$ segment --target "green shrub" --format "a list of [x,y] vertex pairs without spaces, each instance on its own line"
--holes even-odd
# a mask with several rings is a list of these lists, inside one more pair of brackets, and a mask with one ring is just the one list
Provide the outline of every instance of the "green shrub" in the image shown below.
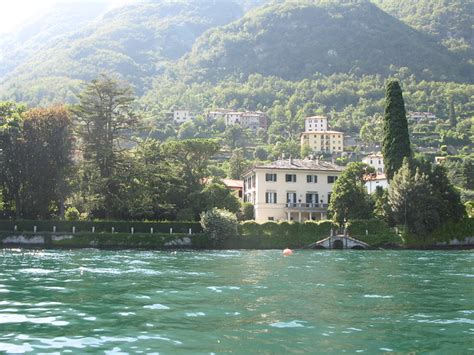
[[65,219],[68,221],[78,221],[80,218],[80,213],[77,208],[73,207],[70,207],[66,210],[65,215]]
[[218,241],[230,238],[238,235],[238,221],[236,216],[231,211],[216,208],[212,208],[214,209],[201,213],[201,217],[200,221],[203,231],[214,241]]
[[372,246],[397,245],[403,244],[402,238],[382,220],[374,219],[367,220],[350,220],[347,225],[347,231],[349,235],[366,243]]
[[335,229],[337,226],[330,221],[324,221],[320,222],[314,221],[302,223],[292,222],[275,222],[271,221],[260,224],[252,221],[241,223],[241,248],[248,248],[262,249],[271,248],[286,248],[284,247],[297,248],[304,247],[314,242],[329,237],[331,229]]
[[253,220],[254,218],[254,208],[253,204],[249,203],[250,202],[246,202],[242,204],[240,215],[240,220],[244,221]]

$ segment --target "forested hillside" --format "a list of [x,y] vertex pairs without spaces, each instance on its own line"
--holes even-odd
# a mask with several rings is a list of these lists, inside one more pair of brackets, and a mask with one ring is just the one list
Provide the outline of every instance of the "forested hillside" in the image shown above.
[[159,73],[166,62],[176,60],[189,51],[196,38],[209,28],[226,24],[242,16],[242,8],[233,1],[201,0],[185,1],[141,2],[107,12],[101,19],[39,51],[10,74],[0,87],[1,96],[14,98],[18,101],[25,101],[36,105],[57,101],[73,101],[82,81],[89,81],[103,71],[115,73],[134,85],[137,93],[141,93],[151,77]]
[[230,75],[244,78],[253,73],[278,76],[288,80],[301,80],[317,72],[324,74],[343,73],[388,75],[391,67],[407,67],[419,77],[428,80],[456,80],[463,81],[470,72],[468,67],[460,64],[460,59],[430,37],[415,31],[368,2],[341,5],[329,4],[316,5],[302,1],[267,6],[250,12],[242,19],[227,26],[209,31],[199,39],[184,64],[181,75],[190,74],[192,80],[207,80],[218,81]]
[[371,0],[384,10],[394,16],[416,29],[434,36],[451,50],[465,54],[470,54],[472,60],[472,52],[474,45],[473,29],[474,17],[474,2],[469,0],[440,0],[436,1],[430,0]]
[[81,29],[99,16],[107,10],[107,3],[82,2],[57,3],[44,14],[40,14],[35,18],[26,23],[14,32],[0,35],[0,79],[41,49],[54,44],[54,42],[60,40],[65,34],[76,31]]
[[[405,22],[401,22],[367,1],[350,2],[310,0],[299,1],[231,0],[178,0],[140,2],[107,12],[101,19],[90,23],[103,9],[98,4],[76,5],[63,11],[59,7],[51,14],[19,32],[17,37],[3,42],[0,72],[0,98],[26,102],[32,105],[46,105],[53,102],[74,102],[81,85],[103,72],[113,73],[132,83],[138,96],[146,93],[155,77],[161,78],[164,73],[177,82],[218,82],[232,76],[238,80],[245,80],[253,73],[280,77],[286,80],[297,81],[319,74],[348,73],[355,76],[379,74],[385,77],[391,75],[400,68],[406,68],[420,80],[465,82],[472,79],[472,66],[466,59],[466,51],[449,51],[440,43],[454,37],[459,43],[468,41],[469,6],[462,1],[448,2],[429,0],[407,3],[406,7],[395,6],[398,2],[374,0],[377,4]],[[420,25],[414,20],[424,18]],[[421,33],[406,24],[419,28]]]

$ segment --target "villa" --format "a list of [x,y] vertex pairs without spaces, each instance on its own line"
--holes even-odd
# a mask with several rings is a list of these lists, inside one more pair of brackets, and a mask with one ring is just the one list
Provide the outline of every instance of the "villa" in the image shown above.
[[249,170],[242,175],[244,181],[243,192],[244,202],[251,202],[254,206],[255,218],[256,222],[265,222],[270,220],[279,221],[300,221],[325,219],[334,183],[342,172],[343,168],[332,163],[309,159],[290,159],[278,160],[265,165],[258,165]]
[[313,152],[336,153],[342,153],[344,149],[344,133],[338,131],[328,130],[327,118],[323,116],[313,116],[305,118],[305,131],[301,135],[301,145],[308,145]]
[[364,177],[365,182],[365,186],[369,194],[373,193],[377,190],[377,186],[386,190],[389,186],[388,180],[385,174],[383,156],[381,153],[373,153],[363,158],[362,162],[367,164],[375,169],[375,174],[369,174]]
[[374,167],[377,173],[380,174],[384,173],[384,166],[383,155],[380,153],[374,153],[367,156],[362,159],[362,162]]

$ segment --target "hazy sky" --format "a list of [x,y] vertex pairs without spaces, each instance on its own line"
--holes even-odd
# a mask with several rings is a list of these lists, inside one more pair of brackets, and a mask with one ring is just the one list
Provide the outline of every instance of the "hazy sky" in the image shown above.
[[[59,2],[64,3],[72,2],[72,1],[76,2],[79,0],[0,0],[0,33],[13,32],[18,25],[36,15],[40,14],[48,9],[52,5]],[[119,6],[133,0],[83,0],[81,1],[98,2],[105,2],[110,4],[113,6]]]

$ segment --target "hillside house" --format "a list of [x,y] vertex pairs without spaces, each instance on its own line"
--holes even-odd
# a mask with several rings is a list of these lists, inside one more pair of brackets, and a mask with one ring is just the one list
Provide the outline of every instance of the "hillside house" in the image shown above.
[[322,116],[313,116],[305,118],[305,131],[301,135],[301,145],[308,145],[313,152],[332,153],[342,153],[344,149],[344,133],[338,131],[328,130],[327,118]]

